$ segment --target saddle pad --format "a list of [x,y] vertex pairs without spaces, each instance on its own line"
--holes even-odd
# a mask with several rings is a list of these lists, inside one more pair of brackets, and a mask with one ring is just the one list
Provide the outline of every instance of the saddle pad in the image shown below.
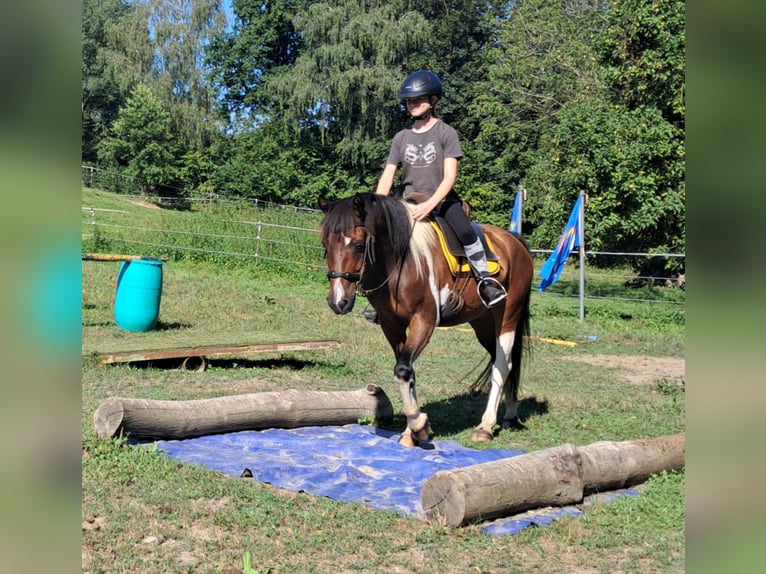
[[[459,273],[472,273],[470,266],[464,258],[459,262],[449,245],[442,229],[437,222],[433,220],[429,222],[435,232],[444,255],[453,276]],[[485,251],[487,255],[488,270],[491,275],[496,275],[499,270],[498,258],[492,252],[492,246],[490,240],[482,233],[479,237],[483,238],[485,245]]]

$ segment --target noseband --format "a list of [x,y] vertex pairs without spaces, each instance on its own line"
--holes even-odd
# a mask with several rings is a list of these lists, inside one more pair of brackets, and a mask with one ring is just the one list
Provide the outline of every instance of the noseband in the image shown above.
[[341,278],[349,281],[353,283],[359,283],[361,280],[361,272],[356,273],[342,272],[331,270],[327,272],[327,278],[330,279]]
[[[327,277],[330,280],[337,278],[344,279],[354,284],[359,288],[359,283],[361,282],[369,250],[369,236],[368,234],[365,244],[365,251],[362,266],[358,272],[342,272],[334,270],[328,270]],[[364,223],[355,223],[355,228],[365,228]]]

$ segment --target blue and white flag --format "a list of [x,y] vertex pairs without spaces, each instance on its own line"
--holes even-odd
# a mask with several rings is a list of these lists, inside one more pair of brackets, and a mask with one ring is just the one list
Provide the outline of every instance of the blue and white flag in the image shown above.
[[517,191],[511,216],[509,223],[508,231],[521,234],[522,224],[521,213],[522,209],[521,208],[523,200],[522,197],[522,190]]
[[551,285],[557,281],[565,266],[567,259],[574,247],[580,247],[580,213],[583,203],[583,198],[581,195],[576,202],[570,215],[562,235],[555,249],[543,265],[538,274],[542,278],[538,288],[541,292]]

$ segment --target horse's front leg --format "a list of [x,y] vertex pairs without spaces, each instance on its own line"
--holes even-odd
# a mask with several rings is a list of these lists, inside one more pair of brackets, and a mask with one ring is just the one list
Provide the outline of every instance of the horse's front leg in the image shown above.
[[394,348],[397,360],[394,370],[395,379],[399,386],[403,404],[403,411],[407,420],[407,427],[403,432],[399,441],[403,445],[409,447],[415,446],[421,441],[426,440],[430,437],[431,431],[427,414],[421,412],[417,398],[414,362],[428,343],[434,330],[434,324],[426,321],[413,320],[410,324],[408,333],[406,337],[401,337],[398,344]]

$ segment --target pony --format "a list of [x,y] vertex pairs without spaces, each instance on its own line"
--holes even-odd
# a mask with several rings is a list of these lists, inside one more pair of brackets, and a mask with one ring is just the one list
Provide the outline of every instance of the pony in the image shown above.
[[398,442],[410,448],[432,436],[428,415],[420,410],[416,392],[415,361],[428,344],[436,327],[469,323],[479,341],[491,358],[475,386],[490,388],[487,404],[480,422],[472,434],[472,441],[492,442],[501,398],[505,396],[504,428],[523,428],[518,419],[518,397],[522,356],[529,331],[529,307],[533,262],[529,249],[520,236],[493,225],[480,225],[499,266],[494,276],[507,289],[508,299],[489,310],[481,301],[472,272],[450,269],[448,259],[442,251],[436,229],[427,221],[415,221],[410,212],[411,204],[398,198],[370,193],[358,193],[352,197],[331,201],[322,197],[318,204],[324,214],[320,226],[320,237],[326,253],[329,283],[328,305],[336,314],[343,315],[353,310],[357,294],[364,295],[377,313],[378,322],[395,356],[394,376],[400,391],[407,424]]

